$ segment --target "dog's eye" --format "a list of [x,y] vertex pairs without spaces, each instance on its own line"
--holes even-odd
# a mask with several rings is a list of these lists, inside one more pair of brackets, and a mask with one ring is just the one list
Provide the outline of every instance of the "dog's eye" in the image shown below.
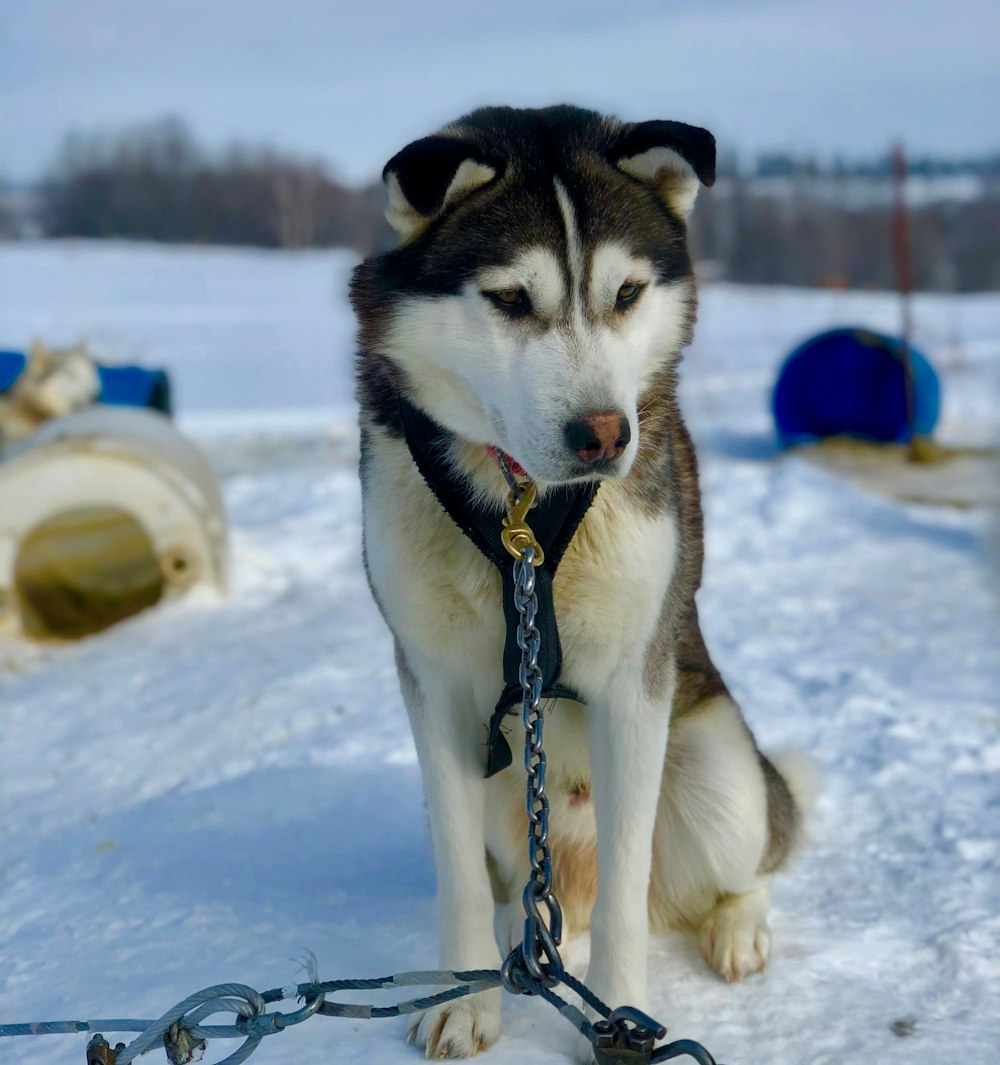
[[621,309],[635,302],[644,290],[645,286],[636,282],[626,282],[619,287],[616,296],[616,308]]
[[530,301],[525,291],[519,288],[510,288],[496,291],[486,291],[482,294],[502,311],[513,317],[520,317],[530,314],[532,309]]

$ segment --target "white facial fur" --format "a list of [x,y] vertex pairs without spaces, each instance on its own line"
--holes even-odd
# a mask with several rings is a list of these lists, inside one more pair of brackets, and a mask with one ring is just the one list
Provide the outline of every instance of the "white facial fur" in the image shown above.
[[[624,477],[633,462],[638,445],[637,400],[655,372],[678,353],[686,325],[687,279],[664,285],[655,280],[653,264],[614,242],[596,246],[587,265],[576,231],[571,203],[556,183],[566,227],[570,279],[553,250],[542,246],[528,248],[509,265],[484,270],[456,296],[407,298],[398,304],[385,340],[385,353],[405,369],[419,404],[439,422],[470,441],[497,445],[510,454],[540,483],[555,483],[584,475],[564,441],[564,426],[571,421],[597,412],[623,411],[629,419],[632,440],[611,475]],[[481,293],[523,288],[532,304],[532,318],[510,318]],[[628,281],[646,285],[636,304],[624,312],[614,310],[618,288]],[[586,292],[580,290],[589,264],[589,282]]]

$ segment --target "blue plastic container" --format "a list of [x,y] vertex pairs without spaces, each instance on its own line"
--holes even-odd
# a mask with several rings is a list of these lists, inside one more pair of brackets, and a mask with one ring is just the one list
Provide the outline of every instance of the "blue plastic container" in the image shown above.
[[[165,371],[132,366],[98,366],[97,368],[101,386],[98,401],[103,404],[119,405],[157,410],[169,415],[172,411],[169,379]],[[26,366],[27,358],[24,353],[8,350],[0,350],[0,393],[6,392],[12,387]]]
[[25,368],[27,360],[23,353],[9,350],[0,350],[0,395],[12,388],[17,379]]
[[[785,447],[833,436],[844,435],[881,442],[907,442],[912,434],[908,423],[902,344],[900,340],[862,328],[833,329],[813,337],[798,346],[783,363],[774,389],[772,405],[779,442]],[[913,369],[914,415],[912,430],[917,436],[930,436],[940,414],[940,381],[926,356],[911,346],[909,350]]]

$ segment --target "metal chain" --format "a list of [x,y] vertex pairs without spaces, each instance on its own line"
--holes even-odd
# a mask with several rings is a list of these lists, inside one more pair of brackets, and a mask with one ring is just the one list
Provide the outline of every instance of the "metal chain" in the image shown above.
[[[525,732],[524,765],[526,776],[526,810],[528,821],[528,855],[530,872],[523,896],[526,917],[521,960],[530,975],[536,980],[552,987],[564,972],[558,949],[562,934],[562,913],[557,899],[552,891],[552,863],[549,842],[549,803],[545,788],[547,761],[544,749],[544,713],[540,704],[544,679],[538,660],[541,636],[535,622],[539,608],[535,587],[535,548],[527,545],[514,563],[514,602],[519,614],[517,642],[522,654],[519,675],[522,692],[522,721]],[[541,905],[547,910],[547,920],[542,916]]]
[[[541,705],[544,677],[538,661],[542,637],[535,623],[538,601],[535,586],[535,568],[543,560],[542,552],[526,519],[535,498],[535,485],[531,482],[516,487],[509,466],[500,460],[500,468],[511,487],[503,543],[513,556],[514,601],[519,617],[516,637],[521,656],[519,679],[522,691],[521,714],[525,735],[526,810],[528,821],[528,854],[530,870],[522,898],[526,916],[522,943],[505,959],[501,971],[504,987],[516,993],[538,995],[549,1002],[593,1043],[595,1059],[600,1065],[662,1062],[684,1054],[694,1058],[702,1065],[714,1065],[713,1058],[699,1043],[681,1040],[654,1051],[655,1041],[666,1036],[666,1028],[641,1011],[627,1006],[613,1010],[583,983],[566,972],[558,950],[562,934],[562,911],[552,887],[553,873],[549,840],[549,803],[545,788],[547,760],[544,748],[544,712]],[[575,990],[602,1019],[591,1024],[583,1013],[556,994],[552,988],[561,983]],[[547,920],[539,909],[544,904]]]
[[552,867],[548,836],[549,804],[545,789],[546,756],[543,748],[544,718],[540,703],[544,677],[538,662],[541,640],[540,633],[535,624],[539,604],[535,590],[534,555],[533,548],[527,548],[522,559],[514,563],[515,577],[514,601],[520,617],[516,635],[522,658],[519,670],[519,679],[523,690],[522,703],[522,720],[525,731],[526,810],[529,824],[528,851],[531,870],[530,879],[537,884],[536,897],[541,900],[550,897],[552,885]]

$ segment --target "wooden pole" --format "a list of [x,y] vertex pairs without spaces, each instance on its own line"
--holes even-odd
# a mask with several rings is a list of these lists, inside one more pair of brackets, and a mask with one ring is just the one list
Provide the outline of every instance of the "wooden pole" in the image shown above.
[[914,429],[915,405],[913,364],[911,354],[912,320],[912,264],[909,217],[905,200],[906,164],[902,146],[897,144],[893,149],[892,156],[894,206],[893,215],[893,241],[898,293],[900,297],[901,321],[901,356],[903,367],[907,425],[909,429],[909,452],[911,460],[917,461],[920,450]]

